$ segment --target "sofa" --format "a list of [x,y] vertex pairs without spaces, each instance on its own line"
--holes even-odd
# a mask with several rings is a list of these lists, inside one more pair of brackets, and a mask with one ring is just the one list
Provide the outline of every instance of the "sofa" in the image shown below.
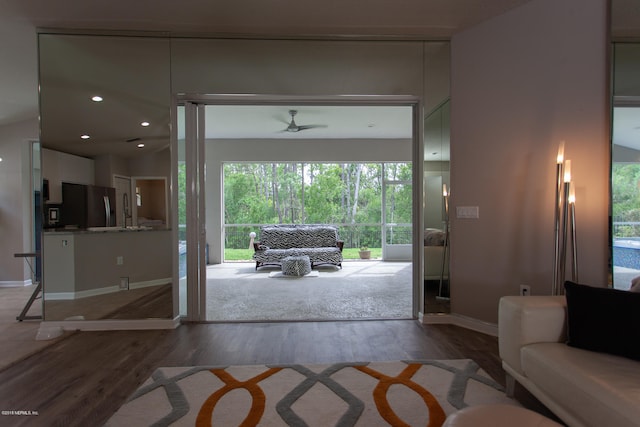
[[260,267],[268,265],[281,265],[283,258],[292,257],[308,256],[312,267],[322,264],[330,264],[341,267],[343,259],[342,253],[344,242],[339,240],[337,226],[312,224],[310,225],[270,225],[261,227],[258,241],[254,243],[254,251],[253,258],[256,262],[256,270]]
[[516,381],[531,393],[568,426],[606,426],[627,427],[640,426],[640,344],[637,319],[640,313],[640,294],[604,288],[597,288],[568,282],[565,286],[565,296],[503,296],[499,302],[499,352],[507,378],[507,394],[512,396]]
[[[444,245],[445,235],[444,231],[433,228],[428,228],[424,230],[424,246],[423,250],[424,258],[424,280],[433,280],[448,279],[449,272],[448,251],[446,251]],[[447,256],[444,265],[444,275],[442,274],[443,268],[443,256]]]

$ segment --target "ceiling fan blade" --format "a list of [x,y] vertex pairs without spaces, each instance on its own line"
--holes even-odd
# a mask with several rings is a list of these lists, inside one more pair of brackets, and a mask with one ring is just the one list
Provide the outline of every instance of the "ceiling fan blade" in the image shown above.
[[300,126],[296,124],[294,118],[298,111],[296,110],[288,110],[291,117],[290,121],[286,123],[287,127],[279,132],[284,132],[295,133],[304,130],[316,128],[327,127],[327,125],[316,125],[318,124],[304,125]]
[[326,128],[329,126],[325,125],[321,125],[314,124],[310,125],[306,125],[298,126],[298,131],[303,130],[317,128]]
[[290,119],[286,119],[281,116],[275,116],[274,114],[273,119],[283,124],[288,126],[290,122]]

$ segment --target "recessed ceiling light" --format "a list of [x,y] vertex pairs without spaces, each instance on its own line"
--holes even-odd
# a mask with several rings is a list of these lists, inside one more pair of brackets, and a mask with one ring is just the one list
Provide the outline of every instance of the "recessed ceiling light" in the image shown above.
[[146,127],[147,127],[151,124],[150,123],[146,121],[142,121],[144,122],[141,122],[141,126]]
[[142,148],[146,145],[144,143],[140,143],[138,144],[137,145],[138,148]]
[[86,140],[90,139],[90,135],[86,134],[82,134],[80,138]]
[[91,98],[93,102],[99,102],[103,101],[103,98],[101,96],[97,95],[96,95]]

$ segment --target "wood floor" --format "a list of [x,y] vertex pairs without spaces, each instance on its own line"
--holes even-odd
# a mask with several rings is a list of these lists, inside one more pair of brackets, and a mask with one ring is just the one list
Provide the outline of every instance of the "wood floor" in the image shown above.
[[[0,371],[0,399],[2,410],[17,410],[38,411],[38,416],[0,417],[0,425],[51,426],[102,426],[126,399],[159,366],[171,366],[288,363],[323,363],[332,362],[472,358],[497,381],[504,385],[504,375],[498,355],[497,338],[451,325],[423,325],[413,320],[390,320],[383,321],[208,324],[185,324],[174,330],[138,331],[77,332],[30,357]],[[520,388],[515,396],[526,406],[547,414],[541,405]]]

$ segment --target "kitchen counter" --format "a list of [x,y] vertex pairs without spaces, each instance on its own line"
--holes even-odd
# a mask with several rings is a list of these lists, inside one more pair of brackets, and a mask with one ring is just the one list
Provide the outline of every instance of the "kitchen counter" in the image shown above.
[[43,230],[44,234],[54,234],[59,235],[64,234],[101,233],[111,233],[130,232],[153,231],[168,231],[171,229],[165,228],[157,228],[145,226],[129,226],[125,228],[117,226],[111,227],[90,227],[85,229],[75,228],[59,228],[45,229]]
[[129,289],[171,282],[172,272],[172,258],[174,250],[172,243],[172,232],[168,229],[136,229],[110,228],[99,231],[75,229],[61,229],[57,231],[45,231],[43,238],[43,278],[45,299],[73,299],[119,291],[122,279],[126,278],[129,283]]

